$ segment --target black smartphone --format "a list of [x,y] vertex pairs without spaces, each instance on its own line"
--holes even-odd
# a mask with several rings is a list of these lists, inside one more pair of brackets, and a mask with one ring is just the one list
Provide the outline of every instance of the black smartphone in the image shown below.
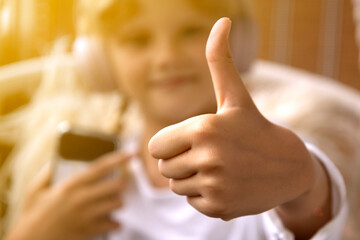
[[58,131],[58,140],[56,158],[54,162],[53,183],[55,183],[65,179],[83,170],[94,160],[105,154],[117,150],[119,146],[119,142],[116,136],[94,131],[90,131],[83,128],[73,127],[67,122],[63,122],[58,125],[57,133]]

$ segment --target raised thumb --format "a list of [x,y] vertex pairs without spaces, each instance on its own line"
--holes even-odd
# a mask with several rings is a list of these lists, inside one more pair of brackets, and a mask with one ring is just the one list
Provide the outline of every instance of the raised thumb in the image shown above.
[[220,112],[227,108],[241,106],[244,104],[248,105],[252,101],[242,81],[231,56],[228,38],[231,27],[231,20],[228,18],[220,18],[214,25],[209,36],[206,47],[206,56],[212,78],[218,106],[218,112]]

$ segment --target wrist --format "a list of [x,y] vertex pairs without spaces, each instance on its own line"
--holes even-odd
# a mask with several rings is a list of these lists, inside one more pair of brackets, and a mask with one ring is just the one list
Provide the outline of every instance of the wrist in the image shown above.
[[275,209],[283,221],[284,225],[289,229],[300,239],[307,239],[311,236],[331,219],[331,200],[330,181],[326,171],[322,163],[318,160],[316,156],[311,156],[314,163],[314,181],[311,187],[297,198],[289,202],[282,204]]

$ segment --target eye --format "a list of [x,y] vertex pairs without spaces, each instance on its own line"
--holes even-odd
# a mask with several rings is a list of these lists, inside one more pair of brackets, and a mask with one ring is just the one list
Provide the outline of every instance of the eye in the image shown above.
[[201,35],[201,34],[205,33],[205,28],[204,28],[200,26],[189,26],[185,27],[182,31],[182,35],[185,36],[189,37]]
[[119,39],[119,43],[121,44],[130,46],[140,48],[145,47],[150,43],[151,39],[149,35],[147,34],[132,34],[134,35],[123,36],[123,37]]

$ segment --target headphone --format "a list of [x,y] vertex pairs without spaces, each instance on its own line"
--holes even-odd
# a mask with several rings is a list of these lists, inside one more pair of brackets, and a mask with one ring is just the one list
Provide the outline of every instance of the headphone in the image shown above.
[[[83,83],[88,90],[103,92],[114,91],[117,86],[116,81],[111,68],[112,67],[106,55],[106,46],[100,42],[102,41],[95,37],[84,35],[86,36],[78,36],[75,40],[73,46],[73,54],[76,60]],[[256,56],[257,44],[257,29],[254,21],[249,18],[233,19],[232,27],[229,39],[234,62],[239,72],[242,73],[248,71]]]
[[85,35],[87,36],[78,36],[75,40],[73,44],[73,50],[72,52],[76,62],[81,78],[81,80],[84,85],[86,89],[94,91],[103,92],[107,92],[114,91],[117,87],[115,79],[111,70],[110,63],[106,55],[106,51],[105,46],[98,38],[91,36]]
[[257,54],[258,38],[258,32],[257,27],[253,19],[247,18],[242,18],[240,19],[236,19],[232,21],[232,28],[230,33],[229,40],[232,56],[234,63],[237,68],[239,73],[247,72],[250,68],[255,59]]

